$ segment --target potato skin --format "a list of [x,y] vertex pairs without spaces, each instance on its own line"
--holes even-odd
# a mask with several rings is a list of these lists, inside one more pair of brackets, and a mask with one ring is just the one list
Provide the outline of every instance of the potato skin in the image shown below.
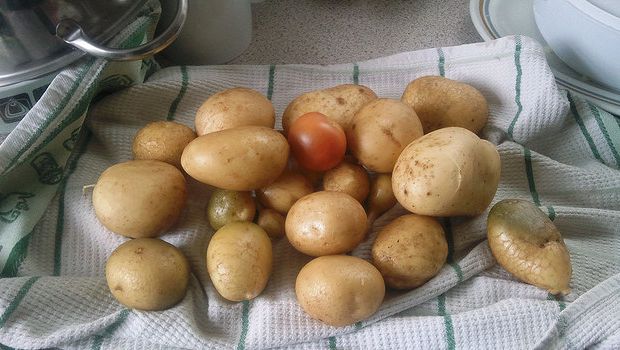
[[219,92],[208,98],[199,108],[195,117],[195,128],[198,135],[201,136],[209,133],[223,130],[235,127],[252,125],[273,128],[275,124],[275,111],[271,102],[267,98],[257,91],[246,88],[238,87]]
[[134,160],[111,166],[101,174],[93,191],[92,200],[96,216],[103,225],[111,231],[121,235],[133,238],[154,237],[162,234],[177,221],[185,205],[187,194],[185,178],[177,168],[167,163],[151,160]]
[[107,261],[105,269],[106,280],[112,295],[122,304],[130,308],[144,310],[162,310],[172,307],[184,298],[189,281],[190,267],[186,258],[180,250],[172,245],[159,239],[147,238],[138,238],[125,242],[115,249]]
[[392,184],[395,197],[403,207],[413,213],[431,216],[472,216],[481,214],[492,201],[498,186],[501,168],[500,157],[494,145],[487,141],[480,139],[473,133],[463,128],[452,127],[437,130],[417,139],[404,149],[395,165],[392,177]]
[[376,172],[385,173],[391,173],[395,163],[403,149],[411,142],[423,135],[422,126],[416,114],[412,108],[398,100],[388,99],[377,99],[365,105],[356,113],[347,136],[348,147],[356,158],[368,169]]
[[297,300],[302,309],[312,317],[329,325],[340,327],[352,324],[372,316],[380,306],[385,296],[385,287],[383,279],[380,273],[373,265],[362,259],[356,257],[344,255],[330,255],[316,258],[305,265],[299,273],[296,280],[295,289]]
[[370,182],[368,174],[362,166],[345,161],[344,161],[337,166],[329,170],[324,174],[323,181],[323,190],[330,191],[342,192],[350,195],[361,203],[363,203],[368,195],[370,188]]
[[268,208],[262,208],[259,212],[257,223],[261,228],[263,228],[268,235],[272,240],[276,240],[282,238],[285,234],[284,225],[285,227],[285,217],[281,214],[275,210]]
[[256,193],[257,198],[261,204],[268,208],[274,209],[283,214],[286,214],[297,200],[313,192],[313,186],[307,178],[299,173],[284,171],[275,181],[264,187],[257,190]]
[[273,261],[272,244],[267,234],[262,228],[255,224],[247,222],[232,222],[219,229],[211,239],[208,246],[206,256],[207,269],[213,285],[221,296],[230,301],[239,301],[252,299],[261,293],[265,287],[271,274]]
[[353,250],[365,237],[367,216],[363,208],[359,202],[349,195],[341,192],[321,191],[306,196],[297,201],[291,208],[286,218],[285,225],[286,236],[295,249],[303,253],[312,256],[340,254]]
[[387,285],[396,289],[409,289],[417,287],[425,283],[437,274],[446,262],[448,251],[448,247],[443,228],[436,218],[411,214],[401,216],[384,227],[379,233],[372,247],[372,255],[373,263],[379,270],[383,276]]
[[137,132],[134,138],[132,146],[132,151],[134,159],[157,160],[170,164],[181,169],[180,161],[183,150],[187,144],[196,138],[196,134],[188,127],[182,124],[170,121],[157,121],[148,124]]
[[190,176],[199,181],[219,188],[240,191],[248,191],[263,187],[276,180],[286,167],[289,154],[289,144],[282,134],[272,129],[256,126],[245,126],[220,131],[201,136],[194,140],[185,148],[181,160],[182,167]]
[[211,195],[207,207],[207,216],[210,224],[213,229],[218,230],[226,224],[235,221],[253,221],[256,211],[256,205],[251,193],[246,191],[234,191],[219,189],[215,189]]
[[408,84],[402,96],[401,100],[413,108],[421,120],[425,134],[438,129],[448,127],[460,127],[465,128],[477,134],[482,130],[488,120],[488,104],[485,98],[477,89],[470,85],[443,77],[437,76],[425,76],[417,79]]

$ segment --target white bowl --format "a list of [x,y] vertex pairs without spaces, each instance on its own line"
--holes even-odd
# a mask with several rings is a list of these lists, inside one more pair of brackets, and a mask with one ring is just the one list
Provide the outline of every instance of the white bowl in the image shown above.
[[545,40],[554,52],[569,66],[580,73],[590,78],[614,89],[620,90],[620,0],[534,0],[534,12],[536,23]]

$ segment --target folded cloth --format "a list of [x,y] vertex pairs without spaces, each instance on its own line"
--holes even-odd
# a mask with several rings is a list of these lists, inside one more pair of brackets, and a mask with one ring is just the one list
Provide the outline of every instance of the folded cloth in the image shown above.
[[[11,135],[1,147],[2,198],[12,198],[10,204],[3,199],[1,214],[10,213],[0,232],[3,237],[25,237],[1,251],[4,278],[0,279],[0,343],[14,348],[194,348],[387,349],[426,348],[431,349],[620,348],[620,124],[617,118],[593,105],[558,88],[539,45],[529,38],[516,36],[485,43],[409,52],[355,64],[324,66],[305,65],[172,67],[155,72],[146,82],[104,97],[90,108],[85,124],[73,114],[53,114],[59,105],[63,112],[79,104],[100,78],[95,70],[100,61],[90,61],[61,75],[38,109],[25,118],[18,137]],[[305,314],[295,301],[294,284],[298,270],[311,259],[295,251],[285,239],[274,242],[274,271],[264,292],[254,300],[235,303],[226,301],[217,294],[206,271],[205,250],[213,233],[205,218],[205,208],[211,189],[190,179],[188,205],[179,223],[161,238],[179,247],[189,258],[193,271],[186,299],[168,311],[148,312],[126,309],[112,298],[103,275],[107,256],[126,239],[105,229],[94,216],[89,190],[82,187],[96,182],[100,173],[110,165],[131,159],[131,140],[138,129],[154,120],[173,120],[192,127],[196,110],[207,97],[223,89],[244,86],[260,91],[273,101],[278,117],[293,98],[304,92],[345,83],[365,84],[382,97],[399,98],[408,82],[424,75],[441,75],[471,84],[484,94],[490,105],[490,119],[482,135],[496,144],[502,159],[502,177],[494,202],[507,198],[519,198],[534,202],[555,222],[566,242],[573,262],[572,292],[559,299],[536,287],[521,283],[496,264],[486,243],[486,213],[474,218],[452,218],[444,221],[449,245],[449,261],[435,278],[415,290],[402,292],[389,291],[381,308],[371,318],[343,328],[327,326]],[[55,177],[32,168],[41,155],[61,147],[65,141],[72,145],[69,159],[55,157],[60,179],[55,187],[39,180]],[[369,238],[352,253],[366,259],[377,231],[405,211],[398,205],[376,221]],[[48,195],[48,202],[34,205],[36,198]]]

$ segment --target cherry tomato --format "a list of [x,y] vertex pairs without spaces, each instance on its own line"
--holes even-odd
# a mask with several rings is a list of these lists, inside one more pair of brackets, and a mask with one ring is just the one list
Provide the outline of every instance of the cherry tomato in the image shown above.
[[295,159],[299,162],[301,166],[309,170],[320,171],[328,170],[339,164],[343,159],[346,149],[346,136],[341,126],[320,113],[316,112],[311,112],[303,115],[293,122],[288,133],[288,141]]

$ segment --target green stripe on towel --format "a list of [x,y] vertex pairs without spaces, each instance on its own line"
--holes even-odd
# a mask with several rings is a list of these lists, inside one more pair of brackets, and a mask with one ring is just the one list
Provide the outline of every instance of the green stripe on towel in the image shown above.
[[601,162],[605,163],[601,157],[599,152],[580,115],[577,110],[575,102],[569,92],[567,95],[569,101],[570,107],[572,114],[580,128],[595,158]]
[[529,188],[533,201],[537,206],[541,205],[539,198],[538,192],[537,192],[534,180],[533,170],[531,158],[531,152],[528,148],[524,147],[524,157],[525,167]]
[[14,299],[10,303],[0,318],[0,329],[4,326],[12,314],[17,308],[24,298],[33,285],[40,277],[32,277],[28,279],[18,292]]
[[613,142],[607,129],[604,124],[599,110],[594,105],[587,101],[588,106],[596,121],[610,149],[614,157],[616,165],[620,167],[620,155]]
[[17,276],[17,273],[21,264],[26,257],[29,241],[32,235],[32,231],[19,240],[15,245],[8,256],[7,261],[1,273],[0,272],[0,277],[13,277]]
[[446,311],[445,304],[446,298],[445,294],[441,294],[438,298],[438,312],[440,316],[443,316],[446,333],[445,335],[447,344],[449,350],[454,350],[456,346],[453,325],[451,317]]
[[239,340],[237,347],[237,350],[244,350],[245,348],[246,337],[248,332],[249,326],[249,311],[250,301],[246,300],[245,299],[242,303],[242,323],[241,332]]
[[358,64],[354,64],[353,69],[353,83],[357,85],[359,84],[359,68]]
[[336,338],[333,336],[328,338],[329,340],[329,349],[331,350],[335,350],[337,349],[336,344]]
[[272,99],[274,89],[275,71],[275,65],[270,65],[269,71],[268,82],[267,98],[270,100]]
[[437,48],[438,56],[438,66],[439,74],[440,76],[445,77],[445,58],[444,53],[441,47],[439,48]]
[[183,98],[186,92],[188,85],[188,72],[186,66],[180,66],[182,80],[181,82],[181,86],[178,94],[176,98],[172,102],[169,109],[168,115],[166,119],[170,121],[174,120],[178,106]]
[[521,51],[522,47],[521,40],[521,36],[516,36],[515,43],[516,43],[514,56],[514,60],[516,69],[515,90],[515,102],[517,106],[517,111],[507,131],[510,138],[513,138],[513,134],[514,128],[519,117],[523,109],[520,97],[521,93],[521,89],[522,69],[520,61]]
[[94,338],[93,344],[91,348],[93,350],[98,350],[101,348],[104,338],[108,337],[114,333],[121,325],[125,321],[129,314],[131,310],[125,309],[120,312],[115,321],[106,328],[101,335],[96,335]]
[[452,267],[456,274],[459,284],[464,279],[462,270],[460,266],[456,261],[454,257],[454,251],[455,253],[454,244],[454,238],[450,218],[446,218],[444,222],[445,231],[446,239],[448,246],[448,255],[447,260],[449,265]]

